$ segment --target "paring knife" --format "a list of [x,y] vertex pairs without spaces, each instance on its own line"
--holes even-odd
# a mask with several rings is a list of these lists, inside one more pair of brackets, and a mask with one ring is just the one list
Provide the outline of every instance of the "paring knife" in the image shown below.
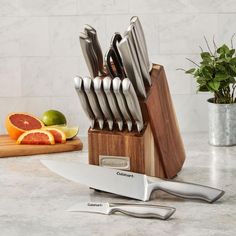
[[117,77],[112,80],[112,84],[113,90],[115,95],[120,109],[126,123],[129,131],[133,130],[132,129],[132,117],[128,108],[127,103],[122,91],[122,82],[120,78]]
[[91,39],[89,39],[87,35],[83,33],[80,33],[79,40],[80,38],[80,43],[83,55],[85,59],[89,72],[91,77],[95,77],[98,76],[98,66],[96,57],[95,52],[94,52],[92,43]]
[[113,115],[115,120],[118,125],[119,130],[122,131],[123,129],[123,118],[119,107],[115,96],[113,92],[112,85],[112,81],[111,77],[108,76],[103,79],[103,88],[105,93]]
[[122,90],[127,102],[128,107],[132,116],[136,123],[138,132],[140,132],[143,128],[144,124],[141,110],[138,98],[137,97],[136,93],[133,86],[131,82],[128,78],[125,78],[122,82]]
[[93,80],[94,90],[97,96],[100,106],[105,118],[107,121],[109,129],[112,130],[113,126],[113,116],[108,103],[107,98],[103,89],[102,83],[102,79],[101,77],[97,77]]
[[90,39],[91,39],[94,51],[96,55],[98,66],[98,68],[101,74],[105,74],[103,64],[103,55],[102,51],[98,38],[96,30],[91,26],[87,24],[84,25],[84,30]]
[[51,160],[40,160],[44,165],[52,171],[65,178],[88,186],[100,190],[144,201],[148,201],[152,193],[156,190],[161,190],[176,196],[191,199],[197,199],[206,201],[211,203],[217,200],[224,194],[223,190],[218,189],[196,184],[190,183],[165,180],[136,173],[92,165]]
[[133,24],[131,24],[128,28],[126,32],[124,33],[128,36],[130,43],[132,43],[133,44],[136,51],[141,73],[142,75],[142,77],[146,85],[151,86],[151,79],[147,66],[145,62],[144,54],[141,48],[140,42],[138,40],[136,35],[135,28]]
[[115,203],[105,203],[90,202],[86,203],[80,203],[73,206],[68,209],[67,211],[74,212],[86,212],[103,214],[108,215],[116,213],[122,213],[129,216],[141,218],[153,218],[165,220],[169,218],[172,214],[173,215],[176,209],[171,207],[161,206],[157,205],[141,204],[137,204]]
[[91,126],[91,128],[94,128],[95,120],[95,116],[93,112],[89,103],[88,97],[87,96],[84,90],[83,84],[83,80],[82,77],[76,76],[74,79],[74,83],[76,91],[79,97],[81,104],[83,108],[83,109],[90,120]]
[[89,77],[84,77],[83,80],[84,89],[88,98],[89,102],[96,119],[97,120],[99,124],[99,128],[102,129],[103,129],[104,121],[104,117],[99,104],[98,100],[94,91],[93,82],[91,78]]
[[124,69],[125,69],[127,77],[131,80],[136,92],[137,92],[138,96],[143,97],[141,98],[146,98],[146,92],[141,73],[138,62],[137,56],[135,50],[134,45],[129,43],[129,38],[126,36],[125,36],[118,45],[119,50],[121,54],[121,56],[123,60]]
[[130,20],[130,23],[134,25],[137,38],[137,39],[141,44],[141,48],[143,52],[143,54],[145,57],[145,64],[146,64],[149,71],[151,71],[152,67],[151,62],[150,64],[148,53],[147,46],[143,29],[138,17],[137,16],[133,16]]

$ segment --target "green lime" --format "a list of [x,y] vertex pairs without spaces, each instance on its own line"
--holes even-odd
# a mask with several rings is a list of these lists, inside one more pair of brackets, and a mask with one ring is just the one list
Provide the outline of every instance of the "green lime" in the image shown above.
[[47,126],[58,125],[63,125],[61,124],[65,125],[67,122],[65,117],[64,114],[59,111],[55,110],[49,110],[45,112],[44,113],[42,117],[42,120],[45,125]]
[[65,133],[66,137],[66,139],[71,139],[75,137],[78,133],[79,131],[79,127],[70,127],[63,125],[54,125],[50,127],[56,128],[60,130]]

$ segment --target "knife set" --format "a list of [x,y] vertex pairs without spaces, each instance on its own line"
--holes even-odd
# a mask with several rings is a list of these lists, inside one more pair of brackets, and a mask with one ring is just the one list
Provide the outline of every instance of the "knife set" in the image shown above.
[[144,33],[139,19],[136,16],[131,18],[129,27],[123,35],[116,33],[113,35],[110,46],[104,57],[99,43],[97,33],[95,29],[89,25],[85,25],[84,32],[80,34],[80,42],[82,50],[90,75],[85,77],[76,76],[74,79],[75,88],[80,99],[83,109],[90,120],[91,127],[88,131],[89,163],[96,165],[130,171],[156,177],[173,178],[181,169],[185,159],[185,153],[166,78],[164,67],[156,64],[151,64],[148,57],[148,53]]

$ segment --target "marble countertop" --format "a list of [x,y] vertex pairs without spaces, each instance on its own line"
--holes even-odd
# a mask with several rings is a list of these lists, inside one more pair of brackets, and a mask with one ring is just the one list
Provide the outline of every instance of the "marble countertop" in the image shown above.
[[28,236],[41,235],[45,236],[96,235],[123,235],[158,235],[162,236],[169,235],[206,236],[217,235],[236,235],[236,147],[212,147],[207,144],[207,137],[206,133],[187,134],[183,135],[186,150],[187,158],[183,168],[176,179],[191,182],[217,187],[226,191],[225,195],[218,202],[211,204],[198,201],[181,199],[162,192],[156,192],[149,203],[176,207],[176,213],[167,221],[134,218],[122,215],[104,215],[74,212],[67,212],[66,209],[77,203],[86,201],[117,202],[137,202],[134,200],[130,200],[110,194],[95,192],[87,187],[67,180],[51,172],[40,163],[40,159],[48,159],[87,162],[87,152],[86,139],[84,139],[85,146],[83,151],[67,153],[0,159],[0,236]]

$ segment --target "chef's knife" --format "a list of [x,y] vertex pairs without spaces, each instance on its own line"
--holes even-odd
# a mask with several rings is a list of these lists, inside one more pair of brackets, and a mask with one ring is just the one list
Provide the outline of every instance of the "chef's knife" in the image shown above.
[[83,33],[80,33],[79,40],[80,38],[80,43],[83,55],[85,59],[89,72],[91,77],[96,77],[98,74],[98,66],[96,57],[95,52],[94,52],[92,43],[91,39],[89,39],[87,35]]
[[140,132],[143,128],[144,125],[143,120],[142,114],[138,98],[137,97],[136,93],[133,86],[131,82],[128,78],[125,78],[122,82],[122,90],[125,97],[131,114],[136,123],[138,132]]
[[117,77],[112,80],[112,84],[113,90],[115,95],[120,109],[126,123],[129,131],[133,130],[132,129],[132,117],[128,108],[126,100],[122,92],[122,82],[120,78]]
[[95,116],[96,120],[98,120],[100,130],[101,129],[103,129],[104,121],[104,117],[102,112],[96,95],[94,91],[93,82],[91,78],[89,77],[84,77],[83,80],[84,89],[88,98],[90,105]]
[[221,197],[225,193],[222,190],[201,185],[190,183],[165,180],[136,173],[92,165],[62,161],[48,160],[40,160],[44,165],[52,171],[65,178],[88,186],[100,190],[144,201],[148,201],[153,191],[157,190],[161,190],[176,196],[186,198],[203,200],[212,203]]
[[137,16],[133,16],[130,21],[130,23],[134,25],[137,38],[138,41],[140,42],[143,53],[143,54],[145,57],[145,64],[146,64],[149,71],[151,71],[152,67],[152,66],[149,60],[148,51],[147,46],[143,29],[138,17]]
[[140,43],[137,39],[134,25],[132,23],[128,28],[126,32],[124,33],[128,36],[130,44],[133,44],[136,51],[141,73],[144,81],[148,86],[151,86],[151,79],[146,63],[145,65],[145,60],[144,55],[142,51]]
[[80,100],[81,104],[83,108],[83,109],[90,120],[91,126],[91,128],[94,128],[95,120],[95,116],[93,112],[89,103],[88,97],[87,96],[84,90],[83,84],[83,80],[82,77],[76,76],[74,79],[75,88]]
[[101,74],[105,74],[103,64],[103,55],[102,51],[98,38],[96,30],[91,26],[87,24],[85,24],[84,27],[85,32],[86,32],[90,39],[91,39],[94,51],[96,55],[98,66],[99,70]]
[[175,210],[175,208],[163,206],[156,205],[142,204],[137,204],[115,203],[107,203],[89,202],[85,203],[79,203],[69,208],[67,211],[74,212],[82,212],[97,213],[101,214],[110,215],[116,213],[122,213],[129,216],[141,218],[153,218],[165,220],[169,218],[170,216],[174,214]]
[[111,77],[108,76],[103,79],[103,88],[105,93],[113,115],[115,120],[118,125],[119,130],[122,131],[123,127],[123,118],[120,110],[115,96],[113,92],[112,85],[112,81]]
[[126,36],[125,36],[118,45],[119,50],[121,54],[121,56],[123,60],[124,69],[125,69],[127,77],[131,80],[137,94],[143,98],[146,98],[146,92],[143,81],[141,73],[138,62],[137,56],[135,50],[134,45],[129,43],[129,38]]
[[93,80],[94,90],[97,96],[100,106],[105,118],[107,121],[109,129],[112,130],[113,126],[113,116],[108,103],[107,98],[103,89],[102,82],[102,78],[98,76]]

